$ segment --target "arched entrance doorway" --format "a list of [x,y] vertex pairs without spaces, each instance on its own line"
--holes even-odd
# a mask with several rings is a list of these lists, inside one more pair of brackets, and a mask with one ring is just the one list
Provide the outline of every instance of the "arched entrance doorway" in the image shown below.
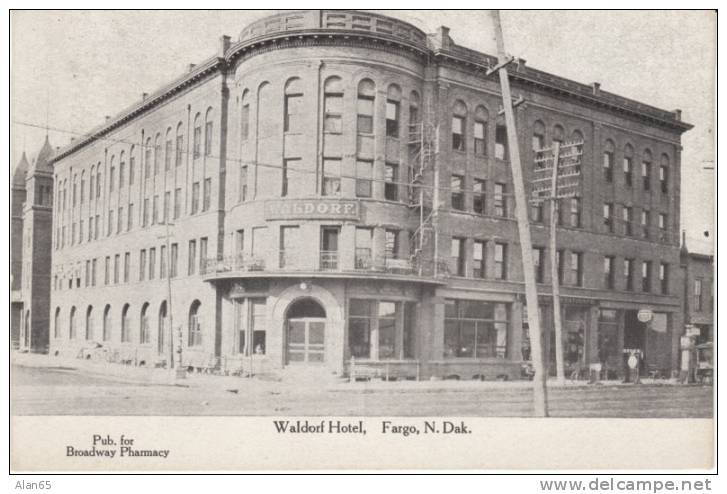
[[292,303],[289,307],[286,314],[286,362],[290,364],[303,363],[317,364],[325,362],[325,344],[326,312],[319,302],[311,298],[302,298]]

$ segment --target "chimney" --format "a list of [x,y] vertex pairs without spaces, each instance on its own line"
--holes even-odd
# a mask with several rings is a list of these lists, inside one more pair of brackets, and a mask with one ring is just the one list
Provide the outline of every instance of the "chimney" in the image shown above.
[[188,72],[192,72],[196,66],[197,65],[193,63],[189,63],[191,64],[188,64]]
[[224,57],[226,52],[229,48],[231,43],[231,37],[228,35],[224,35],[220,37],[220,50],[219,57]]
[[449,35],[450,31],[450,28],[445,26],[440,26],[437,30],[436,34],[436,38],[437,38],[442,49],[449,49],[452,43],[452,41]]
[[148,93],[147,92],[143,92],[142,95],[142,100],[146,100],[148,96]]
[[598,82],[592,82],[591,84],[592,88],[592,92],[594,96],[595,96],[599,95],[601,84]]
[[681,121],[682,117],[682,110],[680,109],[676,109],[673,111],[674,115],[674,116],[677,121]]
[[516,60],[517,66],[516,70],[519,72],[523,71],[525,69],[527,60],[522,58],[517,58]]

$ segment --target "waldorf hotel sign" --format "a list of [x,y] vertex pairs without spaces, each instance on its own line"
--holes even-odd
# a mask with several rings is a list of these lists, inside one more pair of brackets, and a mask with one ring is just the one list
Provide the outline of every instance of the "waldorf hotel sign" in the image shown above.
[[314,219],[360,220],[360,206],[358,201],[354,201],[330,199],[300,199],[298,200],[278,200],[266,201],[265,206],[265,220]]

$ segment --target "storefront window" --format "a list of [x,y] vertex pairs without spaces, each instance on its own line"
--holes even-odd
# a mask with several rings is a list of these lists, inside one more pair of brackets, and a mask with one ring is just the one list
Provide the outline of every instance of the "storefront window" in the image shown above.
[[506,304],[466,300],[446,300],[445,313],[444,358],[506,358],[507,344],[508,312]]
[[264,299],[255,299],[250,301],[250,322],[252,337],[252,352],[256,355],[264,355],[266,352],[266,304]]
[[570,368],[584,363],[584,350],[586,319],[587,313],[585,309],[573,307],[567,307],[565,313],[563,341],[564,347],[564,360],[566,368]]
[[[266,300],[262,298],[236,299],[236,328],[235,349],[236,353],[247,355],[264,355],[266,352],[266,329],[267,325],[266,314]],[[249,346],[248,342],[253,342]]]
[[604,377],[610,378],[619,366],[620,360],[618,339],[619,317],[618,311],[613,309],[601,309],[599,312],[598,337],[598,360],[601,364]]
[[399,304],[392,302],[380,302],[378,305],[378,325],[379,359],[390,359],[395,358],[395,342],[397,319],[397,308]]
[[351,357],[376,360],[384,360],[408,358],[415,358],[415,303],[405,302],[351,299],[349,303],[348,338]]
[[372,312],[371,308],[373,301],[352,299],[349,306],[349,347],[352,358],[370,358],[370,348],[372,321]]

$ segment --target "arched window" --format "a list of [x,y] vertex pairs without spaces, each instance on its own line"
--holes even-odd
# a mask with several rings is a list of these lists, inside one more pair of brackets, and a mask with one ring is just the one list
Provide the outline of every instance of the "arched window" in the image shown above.
[[[582,163],[583,155],[582,157],[584,146],[584,137],[581,131],[577,130],[574,130],[571,135],[571,143],[576,144],[571,151],[567,151],[570,153],[575,153],[580,154],[580,160]],[[576,165],[578,166],[573,167],[573,170],[579,172],[581,171],[581,165]]]
[[116,168],[115,163],[115,157],[116,156],[112,155],[110,160],[109,175],[109,192],[113,192],[114,191],[115,183],[115,172]]
[[558,124],[556,124],[553,129],[553,135],[552,142],[557,142],[562,144],[564,141],[565,132],[562,126]]
[[171,168],[172,159],[173,155],[173,138],[172,129],[173,128],[169,127],[166,132],[165,141],[164,164],[165,171],[169,171]]
[[465,141],[466,131],[466,123],[467,107],[460,99],[454,103],[452,122],[452,150],[464,152],[466,150],[466,145]]
[[101,164],[99,161],[97,164],[96,186],[96,198],[100,198],[101,197],[102,185],[102,175]]
[[92,312],[93,310],[92,306],[89,305],[87,309],[86,315],[85,328],[85,340],[92,340],[94,336],[93,316]]
[[327,78],[324,84],[324,131],[330,133],[335,133],[340,134],[342,131],[342,125],[343,103],[344,91],[341,77],[336,76],[332,76]]
[[76,307],[72,306],[70,311],[69,318],[69,339],[75,339],[76,337]]
[[303,130],[303,88],[301,80],[295,77],[288,80],[285,86],[284,117],[284,132],[301,133]]
[[158,132],[155,138],[154,149],[154,175],[158,174],[160,170],[160,164],[161,160],[162,150],[161,134]]
[[[54,338],[60,338],[62,333],[61,320],[61,311],[60,307],[57,307],[55,311],[54,320]],[[27,320],[27,315],[26,317],[26,322]]]
[[604,144],[603,159],[603,165],[604,177],[605,181],[610,183],[613,182],[613,169],[615,161],[615,145],[613,141],[609,139],[607,139]]
[[213,109],[208,107],[205,117],[205,133],[204,156],[211,156],[213,147],[213,138],[214,134],[213,129]]
[[128,182],[130,186],[134,184],[135,176],[135,146],[132,145],[129,152],[129,170],[128,174],[129,178]]
[[623,169],[625,186],[631,186],[633,182],[633,147],[629,144],[624,145]]
[[670,160],[667,154],[661,154],[659,173],[660,189],[662,193],[667,194],[669,186],[669,172]]
[[475,110],[474,133],[474,151],[477,156],[485,156],[487,153],[487,123],[489,119],[489,112],[484,106],[480,105]]
[[[91,168],[89,176],[89,201],[93,200],[96,196],[95,191],[95,165],[92,165]],[[59,195],[59,200],[60,198],[60,193]]]
[[148,311],[149,303],[144,303],[141,310],[140,321],[140,344],[146,344],[150,342],[149,322]]
[[190,306],[188,322],[188,346],[190,347],[202,345],[202,337],[200,320],[199,315],[199,310],[201,303],[196,299]]
[[374,130],[373,122],[374,118],[375,90],[376,91],[374,82],[369,79],[363,79],[358,86],[357,109],[357,132],[360,134],[373,134]]
[[165,348],[166,334],[169,329],[167,318],[167,304],[166,300],[161,303],[159,310],[158,321],[157,350],[159,354],[165,354]]
[[395,84],[390,84],[387,90],[386,111],[386,133],[387,137],[398,138],[400,131],[400,112],[401,88]]
[[143,175],[145,179],[150,178],[152,169],[153,151],[152,140],[150,136],[146,141],[144,151],[144,161],[143,166],[144,170]]
[[107,304],[104,309],[103,318],[103,341],[111,341],[112,324],[111,311],[111,306]]
[[81,174],[80,185],[80,203],[83,204],[85,199],[85,170],[82,170]]
[[649,191],[651,188],[651,179],[652,159],[652,155],[650,149],[645,149],[643,153],[641,167],[642,183],[644,191]]
[[119,179],[118,181],[119,185],[119,190],[125,186],[126,178],[126,173],[125,152],[121,150],[119,160]]
[[129,308],[130,308],[129,304],[124,304],[121,315],[121,342],[131,342],[131,334]]
[[184,149],[184,143],[183,126],[182,122],[179,122],[176,129],[175,150],[175,167],[179,167],[182,165]]
[[[418,92],[412,91],[409,98],[409,125],[413,126],[420,123],[420,106],[421,102],[420,97]],[[417,130],[413,129],[409,129],[413,134]]]
[[194,118],[193,133],[193,159],[199,158],[201,154],[201,140],[202,136],[201,121],[201,114],[197,113]]
[[241,139],[244,141],[249,138],[250,108],[250,103],[249,90],[245,89],[242,94],[241,101]]

